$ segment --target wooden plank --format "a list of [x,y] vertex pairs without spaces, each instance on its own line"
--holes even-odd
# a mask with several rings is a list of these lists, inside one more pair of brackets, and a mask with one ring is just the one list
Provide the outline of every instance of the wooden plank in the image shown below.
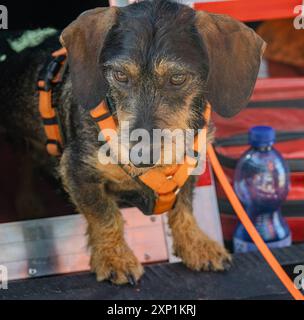
[[194,10],[203,10],[215,13],[222,14],[227,14],[239,20],[246,22],[262,20],[276,19],[281,18],[288,18],[295,17],[297,14],[294,13],[295,6],[303,4],[301,0],[256,0],[252,1],[248,0],[239,0],[235,1],[201,2],[194,3]]

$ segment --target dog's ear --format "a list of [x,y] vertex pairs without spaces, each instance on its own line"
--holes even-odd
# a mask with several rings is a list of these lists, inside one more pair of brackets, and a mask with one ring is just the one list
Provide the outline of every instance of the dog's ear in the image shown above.
[[70,69],[73,89],[73,94],[82,107],[90,109],[96,107],[105,96],[107,89],[107,85],[102,73],[101,67],[99,65],[99,57],[103,44],[108,32],[116,21],[118,10],[115,6],[110,8],[99,8],[87,11],[81,14],[77,19],[64,29],[60,37],[61,44],[67,49],[68,55],[68,61]]
[[252,93],[258,73],[262,55],[265,48],[265,43],[253,30],[241,23],[225,15],[213,14],[201,11],[196,13],[196,27],[202,38],[203,42],[208,54],[209,73],[207,83],[207,99],[218,114],[225,117],[230,117],[238,113],[242,108],[246,106]]

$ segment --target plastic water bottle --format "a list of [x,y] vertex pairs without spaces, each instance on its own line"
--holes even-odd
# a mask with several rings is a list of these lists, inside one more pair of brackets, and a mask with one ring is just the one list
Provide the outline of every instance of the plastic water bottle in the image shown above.
[[[252,147],[244,153],[238,163],[236,168],[234,180],[234,188],[238,196],[244,207],[261,236],[270,248],[290,246],[291,242],[291,236],[289,228],[285,220],[281,214],[280,208],[283,202],[286,198],[289,190],[289,170],[287,164],[278,151],[272,147],[275,140],[275,132],[272,127],[264,126],[256,126],[249,130],[249,141]],[[257,250],[255,245],[246,231],[242,224],[239,223],[234,234],[233,243],[235,252],[245,252]]]

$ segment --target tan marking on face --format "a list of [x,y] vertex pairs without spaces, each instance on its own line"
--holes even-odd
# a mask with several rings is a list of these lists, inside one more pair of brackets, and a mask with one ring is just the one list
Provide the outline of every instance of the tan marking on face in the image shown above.
[[174,61],[170,61],[165,58],[163,58],[157,62],[154,66],[154,71],[158,76],[162,77],[164,76],[173,69],[175,70],[180,69],[180,71],[184,71],[183,70],[182,66],[177,63],[179,62]]
[[139,66],[136,64],[132,62],[128,62],[123,65],[123,66],[128,72],[130,74],[132,78],[137,78],[139,76],[140,72],[140,66]]
[[160,76],[160,77],[165,75],[168,71],[168,67],[167,63],[165,59],[162,59],[159,63],[155,64],[154,69],[155,73]]
[[140,66],[136,64],[133,60],[127,60],[117,59],[119,60],[111,61],[105,63],[105,66],[110,66],[111,68],[127,72],[130,76],[135,78],[139,76],[140,72]]

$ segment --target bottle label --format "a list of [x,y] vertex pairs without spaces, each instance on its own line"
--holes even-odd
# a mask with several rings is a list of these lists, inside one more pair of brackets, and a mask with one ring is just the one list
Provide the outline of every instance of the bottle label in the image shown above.
[[[258,250],[256,246],[253,242],[246,241],[236,238],[233,239],[234,252],[239,253],[244,253],[250,251],[256,251]],[[290,235],[285,238],[281,240],[277,241],[270,242],[266,243],[269,248],[278,248],[290,246],[292,242],[291,235]]]

